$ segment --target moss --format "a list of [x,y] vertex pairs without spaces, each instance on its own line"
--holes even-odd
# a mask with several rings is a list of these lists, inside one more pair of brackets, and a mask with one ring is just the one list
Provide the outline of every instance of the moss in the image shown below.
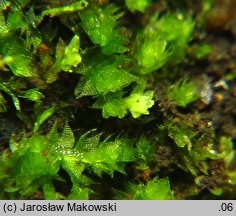
[[136,0],[138,1],[130,0],[125,0],[125,3],[128,9],[133,13],[137,11],[141,12],[145,12],[146,9],[149,5],[150,7],[151,1],[152,0]]
[[[24,0],[14,1],[0,0],[0,143],[0,199],[122,199],[230,199],[235,196],[236,173],[235,168],[235,123],[232,119],[235,114],[235,68],[233,62],[235,45],[222,47],[222,34],[211,35],[205,27],[213,1],[171,1],[132,0],[112,1],[75,0],[69,1],[44,1]],[[220,37],[219,42],[215,43],[214,37]],[[228,51],[221,55],[218,49]],[[230,41],[230,37],[223,40]]]

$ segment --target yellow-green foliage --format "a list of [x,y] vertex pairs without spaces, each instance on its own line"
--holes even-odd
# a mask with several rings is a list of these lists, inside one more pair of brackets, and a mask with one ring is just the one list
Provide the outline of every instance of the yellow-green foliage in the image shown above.
[[[30,196],[41,187],[45,190],[44,198],[53,198],[60,197],[53,187],[49,190],[49,185],[52,185],[53,179],[60,179],[58,173],[60,166],[64,168],[71,178],[73,186],[68,198],[79,199],[84,198],[88,199],[88,192],[87,197],[80,191],[89,192],[90,188],[84,189],[85,185],[93,183],[90,179],[82,174],[83,171],[91,167],[94,173],[101,176],[103,172],[112,176],[115,170],[125,174],[124,165],[135,160],[132,140],[125,137],[109,138],[101,140],[101,134],[90,135],[92,131],[88,132],[80,137],[78,141],[75,141],[74,135],[69,126],[65,125],[63,132],[59,134],[55,125],[47,135],[34,134],[29,138],[23,137],[19,142],[15,142],[12,138],[10,146],[12,152],[10,157],[6,157],[7,152],[3,153],[0,161],[1,177],[2,197],[8,198],[10,191],[15,198],[22,198]],[[4,181],[9,178],[13,179],[10,181]],[[6,173],[6,170],[12,171]]]
[[159,37],[159,33],[150,30],[149,32],[146,32],[137,37],[137,45],[136,52],[138,65],[139,69],[138,69],[141,74],[145,74],[153,72],[157,70],[163,66],[166,62],[168,60],[168,56],[169,54],[167,50],[167,41],[163,38]]
[[81,23],[80,23],[85,32],[86,32],[93,43],[101,46],[104,54],[109,55],[115,53],[123,53],[128,49],[123,45],[126,40],[125,35],[121,35],[120,29],[118,27],[118,19],[124,14],[118,12],[119,8],[114,5],[110,4],[110,5],[104,8],[97,7],[92,7],[84,10],[80,12]]
[[197,100],[199,96],[198,94],[198,90],[197,85],[193,82],[188,81],[186,80],[182,80],[184,81],[179,81],[176,83],[170,86],[167,91],[168,97],[176,103],[176,105],[183,107],[185,107],[190,103]]
[[145,184],[139,183],[141,184],[129,184],[127,187],[127,192],[128,193],[124,194],[117,192],[117,199],[123,199],[142,200],[170,200],[174,198],[174,197],[170,190],[170,183],[168,179],[161,179],[155,178],[149,181]]
[[146,8],[151,4],[151,0],[125,0],[125,3],[128,9],[133,13],[136,11],[143,12],[145,12]]
[[122,92],[117,92],[119,93],[109,95],[101,100],[99,100],[95,103],[93,107],[96,108],[102,108],[102,113],[104,118],[107,118],[111,116],[114,117],[122,118],[127,114],[127,110],[129,110],[133,117],[133,118],[137,118],[141,116],[143,114],[149,114],[149,113],[148,109],[152,107],[154,104],[154,100],[152,100],[154,92],[149,90],[145,92],[144,91],[146,85],[141,84],[136,86],[129,96],[125,97],[123,97],[124,93]]
[[[227,78],[232,85],[232,89],[213,87],[209,77],[205,84],[213,91],[222,91],[223,97],[211,104],[201,104],[201,89],[198,72],[198,61],[206,61],[205,57],[211,52],[210,46],[199,41],[205,35],[204,22],[213,0],[200,1],[200,7],[193,1],[174,1],[128,0],[116,1],[96,0],[44,1],[22,0],[0,0],[0,199],[124,199],[144,199],[151,200],[205,198],[232,195],[236,185],[235,158],[234,131],[226,131],[218,113],[225,115],[228,103],[233,108],[234,104],[224,98],[233,98],[234,80],[235,76],[231,71],[227,72]],[[177,179],[184,174],[183,182]],[[235,125],[232,119],[231,126]],[[207,112],[211,114],[208,119]]]

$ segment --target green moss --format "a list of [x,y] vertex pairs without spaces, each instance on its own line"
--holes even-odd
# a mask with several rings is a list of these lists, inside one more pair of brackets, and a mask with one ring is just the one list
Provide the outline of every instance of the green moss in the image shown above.
[[[229,118],[235,104],[232,99],[235,92],[233,65],[227,62],[227,72],[211,73],[208,79],[209,69],[204,66],[209,64],[212,70],[211,60],[217,65],[219,61],[214,59],[214,51],[211,47],[204,24],[213,1],[200,1],[200,5],[195,5],[195,1],[157,1],[145,0],[103,1],[83,0],[61,1],[42,1],[24,0],[12,1],[0,0],[0,154],[0,199],[144,199],[151,200],[205,198],[220,199],[235,196],[236,175],[235,166],[235,122]],[[215,100],[203,100],[201,96],[204,89],[201,85],[210,87]],[[215,85],[215,79],[228,80],[229,84],[227,88]],[[176,177],[183,176],[183,181],[179,181]],[[226,116],[227,120],[221,120]],[[232,69],[228,70],[229,64]]]
[[81,25],[84,30],[87,34],[93,43],[101,46],[104,54],[109,55],[115,53],[122,53],[128,49],[123,45],[126,39],[126,36],[121,34],[121,30],[118,26],[119,22],[118,21],[120,17],[124,14],[118,12],[118,8],[114,5],[110,4],[110,5],[104,8],[98,7],[92,7],[82,11],[80,14],[81,21]]
[[67,46],[65,44],[62,40],[59,40],[56,50],[55,57],[56,58],[55,62],[50,69],[46,72],[45,77],[47,83],[51,83],[55,81],[57,78],[57,74],[61,71],[72,72],[72,68],[77,66],[80,62],[81,64],[82,59],[79,53],[80,44],[80,40],[79,36],[75,35]]
[[149,114],[149,113],[148,109],[152,107],[154,104],[154,100],[152,100],[154,92],[149,90],[149,91],[144,92],[145,86],[146,85],[137,85],[128,97],[122,97],[124,93],[120,92],[119,92],[115,95],[110,95],[102,100],[98,100],[93,106],[95,108],[102,108],[103,113],[103,117],[106,118],[111,117],[109,116],[122,118],[127,114],[127,110],[129,110],[133,117],[133,118],[137,118],[141,116],[143,114]]
[[133,13],[136,11],[142,12],[146,12],[145,11],[148,6],[150,6],[151,2],[151,0],[125,0],[125,3],[128,9]]
[[149,31],[151,32],[149,32],[145,33],[137,37],[137,47],[135,51],[136,51],[137,59],[139,70],[141,74],[146,74],[155,71],[163,66],[166,62],[168,58],[167,44],[167,41],[162,39],[163,38],[159,37],[158,33]]
[[84,69],[77,72],[84,75],[78,84],[75,90],[75,96],[80,97],[90,95],[104,95],[110,92],[116,92],[126,87],[131,83],[138,79],[136,76],[122,68],[118,68],[125,63],[126,59],[121,56],[112,56],[110,57],[105,57],[99,58],[90,65],[85,65]]
[[[94,173],[100,176],[104,173],[106,173],[112,176],[115,170],[125,174],[124,165],[135,160],[134,156],[135,152],[132,146],[133,141],[125,137],[118,137],[113,140],[110,138],[101,141],[101,133],[91,137],[90,132],[88,132],[80,137],[78,141],[75,142],[75,138],[71,128],[66,124],[61,134],[57,132],[55,125],[47,135],[40,135],[36,134],[39,126],[34,131],[35,133],[29,138],[23,137],[18,143],[11,139],[11,147],[12,153],[10,157],[7,158],[1,157],[1,171],[6,172],[7,168],[11,170],[7,175],[1,178],[1,184],[4,185],[4,190],[6,193],[11,192],[15,192],[15,198],[29,196],[42,186],[45,192],[44,197],[49,198],[57,194],[54,189],[49,190],[48,185],[52,185],[53,179],[60,179],[58,175],[59,168],[60,166],[64,168],[70,177],[73,184],[69,198],[89,197],[84,195],[80,194],[81,190],[87,192],[91,191],[89,188],[85,189],[85,185],[93,183],[90,179],[82,174],[83,171],[91,167]],[[37,125],[43,124],[41,118],[49,112],[48,110],[41,115]],[[8,178],[12,178],[12,182],[4,182]]]
[[137,185],[133,184],[129,184],[127,192],[128,193],[128,197],[121,194],[116,198],[120,199],[129,199],[127,198],[134,200],[170,200],[174,198],[174,197],[171,193],[170,188],[170,184],[168,179],[161,179],[155,178],[147,182],[147,184],[139,184]]
[[168,97],[176,103],[176,105],[183,107],[185,107],[190,103],[197,100],[199,96],[198,93],[197,85],[193,82],[192,82],[185,80],[183,81],[179,81],[173,85],[169,87],[169,88],[167,91]]

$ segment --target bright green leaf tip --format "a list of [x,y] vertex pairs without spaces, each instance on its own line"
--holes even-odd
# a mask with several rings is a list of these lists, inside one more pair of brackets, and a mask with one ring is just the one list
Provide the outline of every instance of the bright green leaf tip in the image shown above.
[[112,4],[104,8],[98,7],[92,7],[84,10],[79,13],[81,18],[81,25],[84,30],[87,34],[93,43],[101,46],[103,54],[108,55],[116,53],[124,53],[127,49],[124,44],[126,40],[126,36],[121,34],[121,30],[118,25],[118,19],[124,14],[118,12],[119,8]]
[[62,71],[68,72],[72,72],[74,67],[77,67],[78,64],[81,63],[82,59],[81,55],[79,53],[80,44],[80,40],[79,36],[75,35],[67,46],[65,44],[62,40],[59,40],[56,51],[56,60],[54,64],[47,72],[45,76],[47,83],[51,83],[55,81],[57,78],[58,73]]
[[95,108],[102,108],[102,113],[104,118],[115,117],[123,118],[127,113],[127,110],[129,110],[133,117],[133,118],[137,118],[141,116],[141,115],[145,115],[149,114],[149,113],[148,109],[152,107],[154,105],[154,101],[153,98],[154,92],[149,90],[145,92],[144,93],[144,89],[142,85],[137,85],[135,89],[132,91],[130,95],[126,97],[122,97],[124,93],[120,92],[119,92],[113,95],[113,98],[108,97],[103,100],[97,100],[99,101],[92,106]]
[[143,12],[141,13],[145,12],[146,8],[151,4],[152,0],[125,0],[125,3],[128,9],[133,13],[136,11]]
[[55,107],[51,107],[41,113],[37,118],[34,124],[34,130],[33,128],[34,133],[38,131],[41,125],[54,113],[55,109]]
[[66,6],[55,8],[44,10],[42,14],[43,16],[47,15],[51,17],[57,16],[65,13],[72,13],[82,10],[88,6],[88,2],[84,0],[80,0],[78,1],[77,1],[73,3]]
[[39,101],[44,98],[44,95],[36,88],[32,89],[30,89],[23,92],[19,95],[19,97],[26,98],[31,101],[37,102],[41,102]]
[[119,67],[126,63],[126,59],[119,56],[111,56],[111,57],[99,59],[99,57],[95,64],[85,66],[85,70],[84,75],[78,84],[75,90],[75,96],[78,98],[83,96],[92,95],[105,95],[111,92],[116,92],[126,87],[131,83],[139,79],[137,77],[124,69]]
[[155,178],[149,181],[148,181],[146,185],[142,184],[137,185],[131,184],[129,187],[131,191],[131,195],[132,199],[137,200],[167,200],[174,199],[174,197],[171,192],[170,189],[170,183],[168,179],[169,178],[162,179],[158,179],[156,176]]
[[144,34],[137,38],[137,58],[139,69],[141,74],[145,74],[150,73],[158,69],[164,65],[168,59],[169,54],[168,53],[166,46],[167,46],[167,42],[159,37],[158,33],[150,31],[150,32]]
[[183,81],[179,81],[173,85],[169,87],[169,88],[167,91],[168,97],[176,103],[176,105],[183,107],[185,107],[190,103],[197,100],[199,96],[198,93],[198,88],[197,86],[194,82],[185,80]]

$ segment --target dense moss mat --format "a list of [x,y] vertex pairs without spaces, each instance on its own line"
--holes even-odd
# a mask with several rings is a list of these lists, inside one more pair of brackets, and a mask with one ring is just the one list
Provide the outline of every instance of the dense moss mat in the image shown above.
[[0,199],[152,199],[156,200],[171,199],[236,199],[236,193],[236,120],[236,35],[235,31],[236,21],[233,11],[234,1],[206,0],[199,1],[129,0],[72,0],[68,1],[58,0],[49,1],[21,0],[10,1],[0,0],[0,190]]

